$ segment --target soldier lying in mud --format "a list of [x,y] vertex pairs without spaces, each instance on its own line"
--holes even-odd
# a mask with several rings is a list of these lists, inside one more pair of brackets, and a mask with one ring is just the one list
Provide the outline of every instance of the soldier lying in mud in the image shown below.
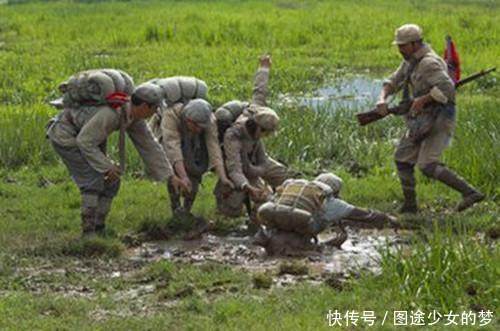
[[339,195],[343,180],[331,173],[323,173],[311,181],[303,179],[290,179],[284,182],[278,189],[272,200],[259,207],[257,216],[262,225],[266,225],[257,234],[254,239],[254,243],[264,247],[269,255],[285,255],[289,256],[306,255],[312,252],[317,252],[321,247],[318,243],[317,235],[324,230],[331,226],[339,227],[339,232],[335,238],[323,244],[339,247],[348,238],[343,224],[344,220],[353,221],[363,226],[381,228],[385,226],[397,227],[396,219],[392,216],[375,210],[369,210],[356,207],[340,199]]

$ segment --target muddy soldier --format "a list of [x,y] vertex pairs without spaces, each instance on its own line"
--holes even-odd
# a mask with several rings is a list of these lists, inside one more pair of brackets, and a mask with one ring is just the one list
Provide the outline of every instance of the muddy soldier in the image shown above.
[[387,97],[403,89],[403,98],[413,98],[411,109],[405,116],[408,129],[400,141],[395,153],[395,159],[404,197],[404,202],[399,212],[404,213],[414,213],[418,212],[415,188],[414,168],[416,164],[425,176],[439,181],[456,190],[462,194],[463,200],[457,205],[457,210],[461,211],[484,199],[484,195],[478,191],[440,162],[440,157],[451,140],[455,124],[455,91],[454,84],[448,75],[446,63],[423,41],[421,28],[413,24],[406,24],[396,30],[393,44],[397,45],[401,54],[404,59],[397,70],[385,81],[377,105],[377,110],[382,116],[387,113]]
[[266,230],[260,231],[255,239],[255,243],[264,246],[270,255],[299,255],[304,252],[314,250],[315,246],[312,242],[313,238],[317,244],[317,235],[324,230],[335,225],[339,229],[337,236],[325,244],[339,247],[348,238],[343,226],[345,221],[353,221],[354,225],[380,228],[384,226],[397,226],[395,218],[379,211],[363,209],[352,205],[340,199],[339,195],[343,184],[342,179],[331,173],[323,173],[311,181],[303,179],[288,179],[282,185],[278,187],[276,193],[271,200],[259,207],[258,212],[259,221],[266,226]]
[[163,111],[161,123],[162,142],[168,158],[173,165],[175,172],[180,178],[188,189],[182,192],[183,198],[183,207],[180,200],[181,196],[172,185],[168,186],[173,214],[179,216],[185,213],[189,214],[196,196],[203,176],[210,168],[214,169],[219,178],[221,184],[229,188],[233,187],[225,172],[221,150],[219,145],[216,119],[208,102],[202,99],[193,99],[186,104],[177,103]]
[[144,119],[152,115],[161,104],[159,88],[153,85],[146,85],[135,89],[131,95],[131,99],[122,105],[121,109],[113,109],[109,104],[96,102],[89,104],[80,103],[66,104],[61,112],[49,125],[47,134],[53,147],[68,169],[73,180],[79,188],[81,196],[81,224],[83,234],[103,233],[105,229],[105,219],[110,210],[113,198],[117,195],[119,189],[121,172],[119,167],[106,155],[106,145],[107,139],[112,132],[119,130],[122,122],[128,135],[142,158],[151,177],[158,181],[167,181],[175,187],[180,187],[184,184],[175,176],[163,150],[148,128]]
[[228,216],[240,216],[244,203],[252,220],[255,221],[255,211],[251,206],[250,200],[257,203],[262,201],[267,191],[266,184],[277,188],[288,176],[287,168],[283,165],[269,157],[265,150],[262,140],[276,131],[279,123],[279,118],[275,111],[267,107],[266,101],[268,90],[269,71],[271,64],[271,56],[261,56],[260,61],[260,66],[256,74],[255,79],[252,102],[232,101],[222,106],[216,113],[219,126],[229,123],[227,130],[223,130],[223,146],[225,166],[230,179],[234,185],[234,189],[218,183],[214,191],[217,199],[217,207],[220,212]]

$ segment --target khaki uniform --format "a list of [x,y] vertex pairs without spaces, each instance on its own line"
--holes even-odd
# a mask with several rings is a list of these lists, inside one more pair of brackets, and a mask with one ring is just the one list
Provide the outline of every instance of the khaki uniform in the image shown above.
[[[82,215],[90,214],[96,210],[102,222],[110,209],[112,200],[119,190],[120,180],[111,183],[107,182],[104,177],[106,172],[112,167],[112,161],[106,156],[106,143],[109,135],[120,128],[120,113],[107,106],[81,106],[77,108],[66,108],[55,118],[49,124],[47,134],[55,150],[61,157],[82,194]],[[153,136],[144,120],[133,120],[126,116],[126,131],[146,165],[147,171],[154,180],[161,181],[167,180],[173,174],[173,170],[160,145]]]
[[[455,90],[453,82],[448,76],[446,64],[429,46],[425,45],[408,61],[403,61],[397,70],[383,83],[391,85],[394,94],[403,88],[408,84],[408,96],[414,97],[418,97],[429,93],[436,102],[441,105],[431,130],[427,136],[420,141],[415,142],[410,138],[409,131],[405,132],[396,151],[395,156],[396,161],[413,164],[417,164],[422,167],[430,163],[437,162],[445,148],[449,145],[453,132],[455,124]],[[409,115],[405,115],[405,119],[408,124],[413,120]]]
[[[438,180],[461,193],[464,200],[458,205],[457,210],[463,210],[484,199],[483,195],[439,161],[444,150],[448,147],[452,137],[455,125],[455,89],[454,84],[448,75],[446,63],[425,44],[412,57],[409,61],[404,61],[392,76],[385,82],[392,87],[392,93],[404,88],[404,97],[419,97],[423,95],[430,95],[435,103],[423,109],[423,113],[416,116],[410,113],[404,116],[409,129],[401,139],[395,153],[395,159],[405,201],[400,211],[414,213],[418,210],[416,198],[414,168],[416,164],[425,176]],[[425,128],[424,134],[417,134],[419,126]],[[409,28],[414,30],[414,26]]]
[[[192,184],[192,190],[189,196],[185,196],[185,202],[189,210],[196,196],[203,174],[210,168],[219,169],[223,169],[223,164],[222,153],[219,145],[217,123],[214,115],[211,113],[210,122],[205,130],[199,136],[188,131],[183,117],[184,109],[184,104],[178,103],[163,111],[161,123],[161,141],[170,163],[174,164],[178,162],[183,162],[188,176]],[[179,207],[179,198],[171,187],[169,188],[174,210]]]
[[[244,202],[247,198],[247,194],[242,190],[244,185],[249,184],[256,187],[263,188],[265,185],[264,181],[273,187],[278,186],[289,177],[288,171],[285,166],[269,157],[265,151],[264,145],[261,140],[256,140],[252,138],[245,128],[245,123],[248,119],[249,112],[244,111],[233,125],[226,130],[223,143],[224,149],[224,156],[226,171],[229,178],[235,186],[235,189],[225,187],[218,181],[214,191],[216,197],[218,210],[223,214],[230,216],[240,216]],[[249,107],[253,105],[260,106],[266,106],[268,90],[269,70],[265,68],[259,68],[255,76],[252,102]]]
[[[102,149],[111,133],[118,130],[120,125],[120,113],[107,106],[83,106],[73,109],[65,109],[55,118],[48,129],[47,134],[51,141],[62,147],[77,147],[93,169],[102,174],[111,168],[112,162]],[[126,124],[126,131],[144,162],[148,173],[152,178],[158,181],[164,181],[173,174],[172,168],[166,157],[160,145],[153,136],[144,120],[132,120],[127,115]]]
[[259,221],[266,225],[267,229],[262,231],[256,238],[256,243],[266,248],[267,252],[272,255],[278,252],[304,251],[310,249],[310,241],[329,226],[339,226],[340,233],[329,244],[339,247],[347,238],[347,234],[344,229],[341,221],[350,220],[362,223],[366,226],[380,227],[391,221],[386,214],[375,211],[358,208],[338,198],[334,195],[331,187],[322,182],[316,180],[312,181],[301,179],[288,179],[278,188],[276,194],[271,201],[266,203],[259,207],[258,212]]

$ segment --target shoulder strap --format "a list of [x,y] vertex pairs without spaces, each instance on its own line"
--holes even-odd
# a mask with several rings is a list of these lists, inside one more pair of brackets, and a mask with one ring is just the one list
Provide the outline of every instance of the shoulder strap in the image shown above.
[[420,62],[426,55],[423,56],[423,57],[413,62],[410,62],[410,64],[406,73],[405,80],[403,84],[403,100],[407,100],[411,99],[409,87],[410,79],[411,75],[415,69],[416,67]]

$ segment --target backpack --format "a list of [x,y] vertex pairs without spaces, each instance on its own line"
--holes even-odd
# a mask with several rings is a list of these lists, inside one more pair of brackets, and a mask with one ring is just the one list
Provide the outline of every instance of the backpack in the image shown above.
[[214,114],[216,118],[217,122],[219,141],[221,145],[223,142],[225,132],[236,120],[236,119],[248,109],[250,105],[250,103],[237,100],[233,100],[228,102],[224,104],[216,110]]
[[[132,78],[126,73],[120,70],[112,69],[95,69],[80,72],[72,76],[66,81],[59,85],[59,89],[63,94],[62,98],[60,101],[63,107],[74,108],[83,105],[110,105],[114,108],[128,101],[128,97],[133,93],[134,85]],[[57,105],[56,100],[50,104]]]
[[159,86],[162,88],[164,95],[164,99],[169,106],[179,102],[184,103],[193,99],[199,98],[207,100],[208,89],[207,84],[203,81],[194,77],[176,76],[175,77],[163,78],[158,78],[150,80],[149,82]]
[[[194,77],[174,76],[175,77],[161,78],[156,78],[149,81],[151,83],[160,86],[163,92],[163,97],[169,107],[178,102],[185,103],[193,99],[199,98],[207,100],[208,87],[205,82]],[[160,113],[155,113],[148,122],[149,127],[160,143],[162,140],[161,124],[162,116]]]
[[257,214],[259,220],[268,227],[286,231],[290,231],[305,235],[314,236],[323,230],[327,224],[322,207],[324,202],[332,195],[332,191],[324,184],[316,181],[298,180],[290,180],[289,183],[285,182],[282,187],[278,189],[277,197],[272,201],[266,203],[259,207]]

